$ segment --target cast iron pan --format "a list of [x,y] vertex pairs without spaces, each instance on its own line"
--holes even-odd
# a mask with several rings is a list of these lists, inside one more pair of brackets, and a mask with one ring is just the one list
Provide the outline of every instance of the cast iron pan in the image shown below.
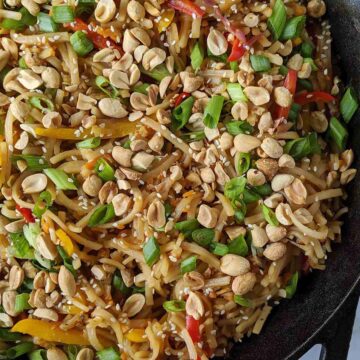
[[[353,301],[350,296],[357,290],[360,272],[360,176],[358,175],[348,190],[349,197],[348,202],[350,213],[345,219],[345,223],[343,227],[343,243],[335,247],[333,253],[329,254],[326,271],[316,271],[302,281],[295,297],[290,301],[285,300],[272,313],[259,337],[255,335],[241,343],[235,344],[227,359],[240,360],[272,360],[299,359],[309,348],[318,343],[322,343],[327,350],[322,350],[322,360],[345,360],[353,322],[356,296]],[[359,39],[360,29],[360,0],[327,0],[329,21],[332,27],[333,45],[333,52],[335,57],[339,57],[339,63],[343,73],[341,78],[347,83],[351,83],[360,95],[360,43]],[[360,114],[353,118],[350,127],[350,146],[354,149],[356,158],[355,167],[359,169],[360,161]],[[335,336],[330,332],[338,326]],[[352,301],[352,307],[345,303]],[[333,323],[338,318],[340,324]]]

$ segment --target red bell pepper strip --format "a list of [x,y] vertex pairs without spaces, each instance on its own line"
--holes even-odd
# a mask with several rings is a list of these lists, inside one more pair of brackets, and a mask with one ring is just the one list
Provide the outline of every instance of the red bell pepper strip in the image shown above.
[[184,13],[193,17],[202,17],[205,13],[205,11],[200,8],[200,7],[190,0],[168,0],[168,5],[174,9]]
[[242,57],[249,49],[259,38],[259,36],[253,36],[253,37],[242,44],[239,39],[238,37],[235,37],[230,55],[229,54],[228,60],[229,62],[234,61],[236,61],[242,58]]
[[81,19],[79,18],[75,18],[73,22],[65,24],[64,27],[70,29],[74,31],[85,31],[88,37],[93,43],[96,48],[101,49],[110,47],[116,49],[121,53],[119,54],[123,54],[123,51],[121,47],[116,42],[109,38],[107,38],[99,34],[94,30],[91,30],[91,27]]
[[30,209],[26,208],[23,208],[18,205],[16,205],[16,208],[21,214],[23,216],[26,223],[33,223],[35,222],[35,218],[32,213]]
[[201,339],[199,325],[200,325],[200,321],[195,319],[194,317],[190,315],[186,315],[186,328],[188,331],[194,343],[196,343],[200,341]]
[[[297,78],[297,71],[293,70],[294,69],[289,69],[286,77],[283,86],[288,89],[290,93],[294,96],[296,92]],[[287,118],[289,114],[291,107],[283,107],[277,106],[275,111],[276,117],[277,119],[282,118]]]
[[181,104],[184,100],[190,96],[190,93],[184,92],[181,93],[175,98],[174,107],[176,107]]
[[294,101],[296,103],[300,105],[305,105],[314,102],[326,102],[326,103],[334,101],[336,99],[332,95],[326,92],[320,91],[315,91],[313,92],[304,92],[295,96]]

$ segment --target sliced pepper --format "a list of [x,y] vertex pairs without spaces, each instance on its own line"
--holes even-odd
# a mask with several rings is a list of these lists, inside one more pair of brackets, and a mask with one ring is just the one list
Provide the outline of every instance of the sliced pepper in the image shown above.
[[[292,95],[295,95],[296,90],[297,78],[297,71],[293,70],[294,69],[289,69],[286,77],[284,83],[284,87],[287,88]],[[276,118],[288,118],[291,107],[283,107],[277,106],[276,109],[275,114],[276,112]]]
[[190,315],[186,315],[186,329],[188,330],[189,334],[195,344],[201,340],[200,329],[200,321],[195,319],[194,317]]
[[145,330],[140,328],[136,329],[135,327],[135,329],[131,329],[127,332],[125,336],[128,340],[132,342],[139,343],[148,342],[147,337],[143,336],[145,335]]
[[330,94],[326,92],[320,91],[316,91],[312,92],[304,92],[295,96],[294,101],[296,103],[300,105],[305,105],[314,102],[324,102],[326,103],[331,102],[335,100],[335,97]]
[[175,15],[175,11],[172,9],[166,9],[165,11],[161,13],[159,22],[157,24],[157,28],[159,33],[163,32],[164,31],[169,27],[173,20]]
[[35,221],[35,217],[33,215],[31,210],[27,208],[23,208],[18,205],[16,205],[16,210],[18,210],[20,212],[24,219],[26,223],[34,223]]
[[176,107],[181,104],[182,100],[183,101],[191,95],[192,94],[185,92],[180,93],[175,99],[174,106],[175,107]]
[[46,322],[42,320],[31,319],[27,318],[18,322],[12,327],[11,332],[18,332],[24,334],[30,335],[33,337],[37,337],[43,340],[51,342],[56,342],[65,344],[82,345],[90,345],[89,341],[82,331],[74,329],[70,329],[65,331],[60,328],[60,323],[56,322],[52,323]]
[[232,49],[230,54],[228,58],[228,62],[236,61],[242,58],[242,57],[249,49],[252,45],[254,45],[259,38],[259,36],[253,36],[252,38],[243,43],[242,44],[238,37],[235,37],[235,38],[232,45]]
[[177,10],[193,17],[202,17],[205,13],[205,11],[200,8],[200,7],[190,0],[168,0],[168,5],[176,10]]
[[97,32],[97,31],[90,30],[88,24],[83,21],[83,20],[79,18],[74,18],[76,19],[72,22],[64,25],[64,27],[73,30],[74,32],[79,31],[85,31],[88,37],[98,49],[108,48],[111,47],[118,50],[123,55],[123,51],[120,45],[119,45],[113,40],[111,38],[105,37]]
[[60,244],[68,255],[70,256],[75,252],[75,248],[73,243],[69,236],[61,229],[59,229],[55,231],[56,235],[59,239],[60,240]]

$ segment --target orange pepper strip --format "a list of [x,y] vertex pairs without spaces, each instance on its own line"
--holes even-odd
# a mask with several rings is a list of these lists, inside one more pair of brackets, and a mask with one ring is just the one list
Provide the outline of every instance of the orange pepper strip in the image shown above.
[[67,330],[65,331],[59,328],[60,323],[53,322],[55,323],[46,322],[42,320],[31,319],[27,318],[18,322],[12,327],[11,332],[18,332],[30,335],[34,337],[38,337],[43,340],[53,342],[57,342],[65,344],[82,345],[90,345],[89,341],[82,331],[74,329]]
[[47,137],[62,140],[79,140],[90,137],[92,135],[91,134],[90,130],[84,130],[84,131],[80,133],[79,131],[76,132],[77,129],[65,128],[36,128],[35,130],[35,134],[39,136]]
[[57,237],[59,238],[61,246],[63,247],[66,253],[70,256],[75,252],[75,248],[73,243],[69,236],[61,229],[59,229],[55,231]]

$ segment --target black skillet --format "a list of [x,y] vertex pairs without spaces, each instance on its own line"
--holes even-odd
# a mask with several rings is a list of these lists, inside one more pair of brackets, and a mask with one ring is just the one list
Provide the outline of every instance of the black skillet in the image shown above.
[[[291,301],[284,300],[272,313],[259,336],[254,335],[242,343],[235,344],[229,355],[228,359],[239,360],[292,360],[298,359],[315,344],[323,344],[321,360],[346,360],[358,295],[360,268],[360,176],[358,175],[348,190],[349,197],[348,202],[350,213],[345,219],[345,223],[343,227],[343,243],[335,247],[333,253],[328,255],[327,270],[314,272],[302,281],[297,293]],[[360,92],[360,0],[327,0],[328,16],[332,29],[334,56],[339,58],[339,63],[342,70],[342,78],[346,83],[350,83]],[[360,162],[360,115],[359,112],[350,125],[350,146],[354,149],[356,156],[355,168],[359,168]]]

